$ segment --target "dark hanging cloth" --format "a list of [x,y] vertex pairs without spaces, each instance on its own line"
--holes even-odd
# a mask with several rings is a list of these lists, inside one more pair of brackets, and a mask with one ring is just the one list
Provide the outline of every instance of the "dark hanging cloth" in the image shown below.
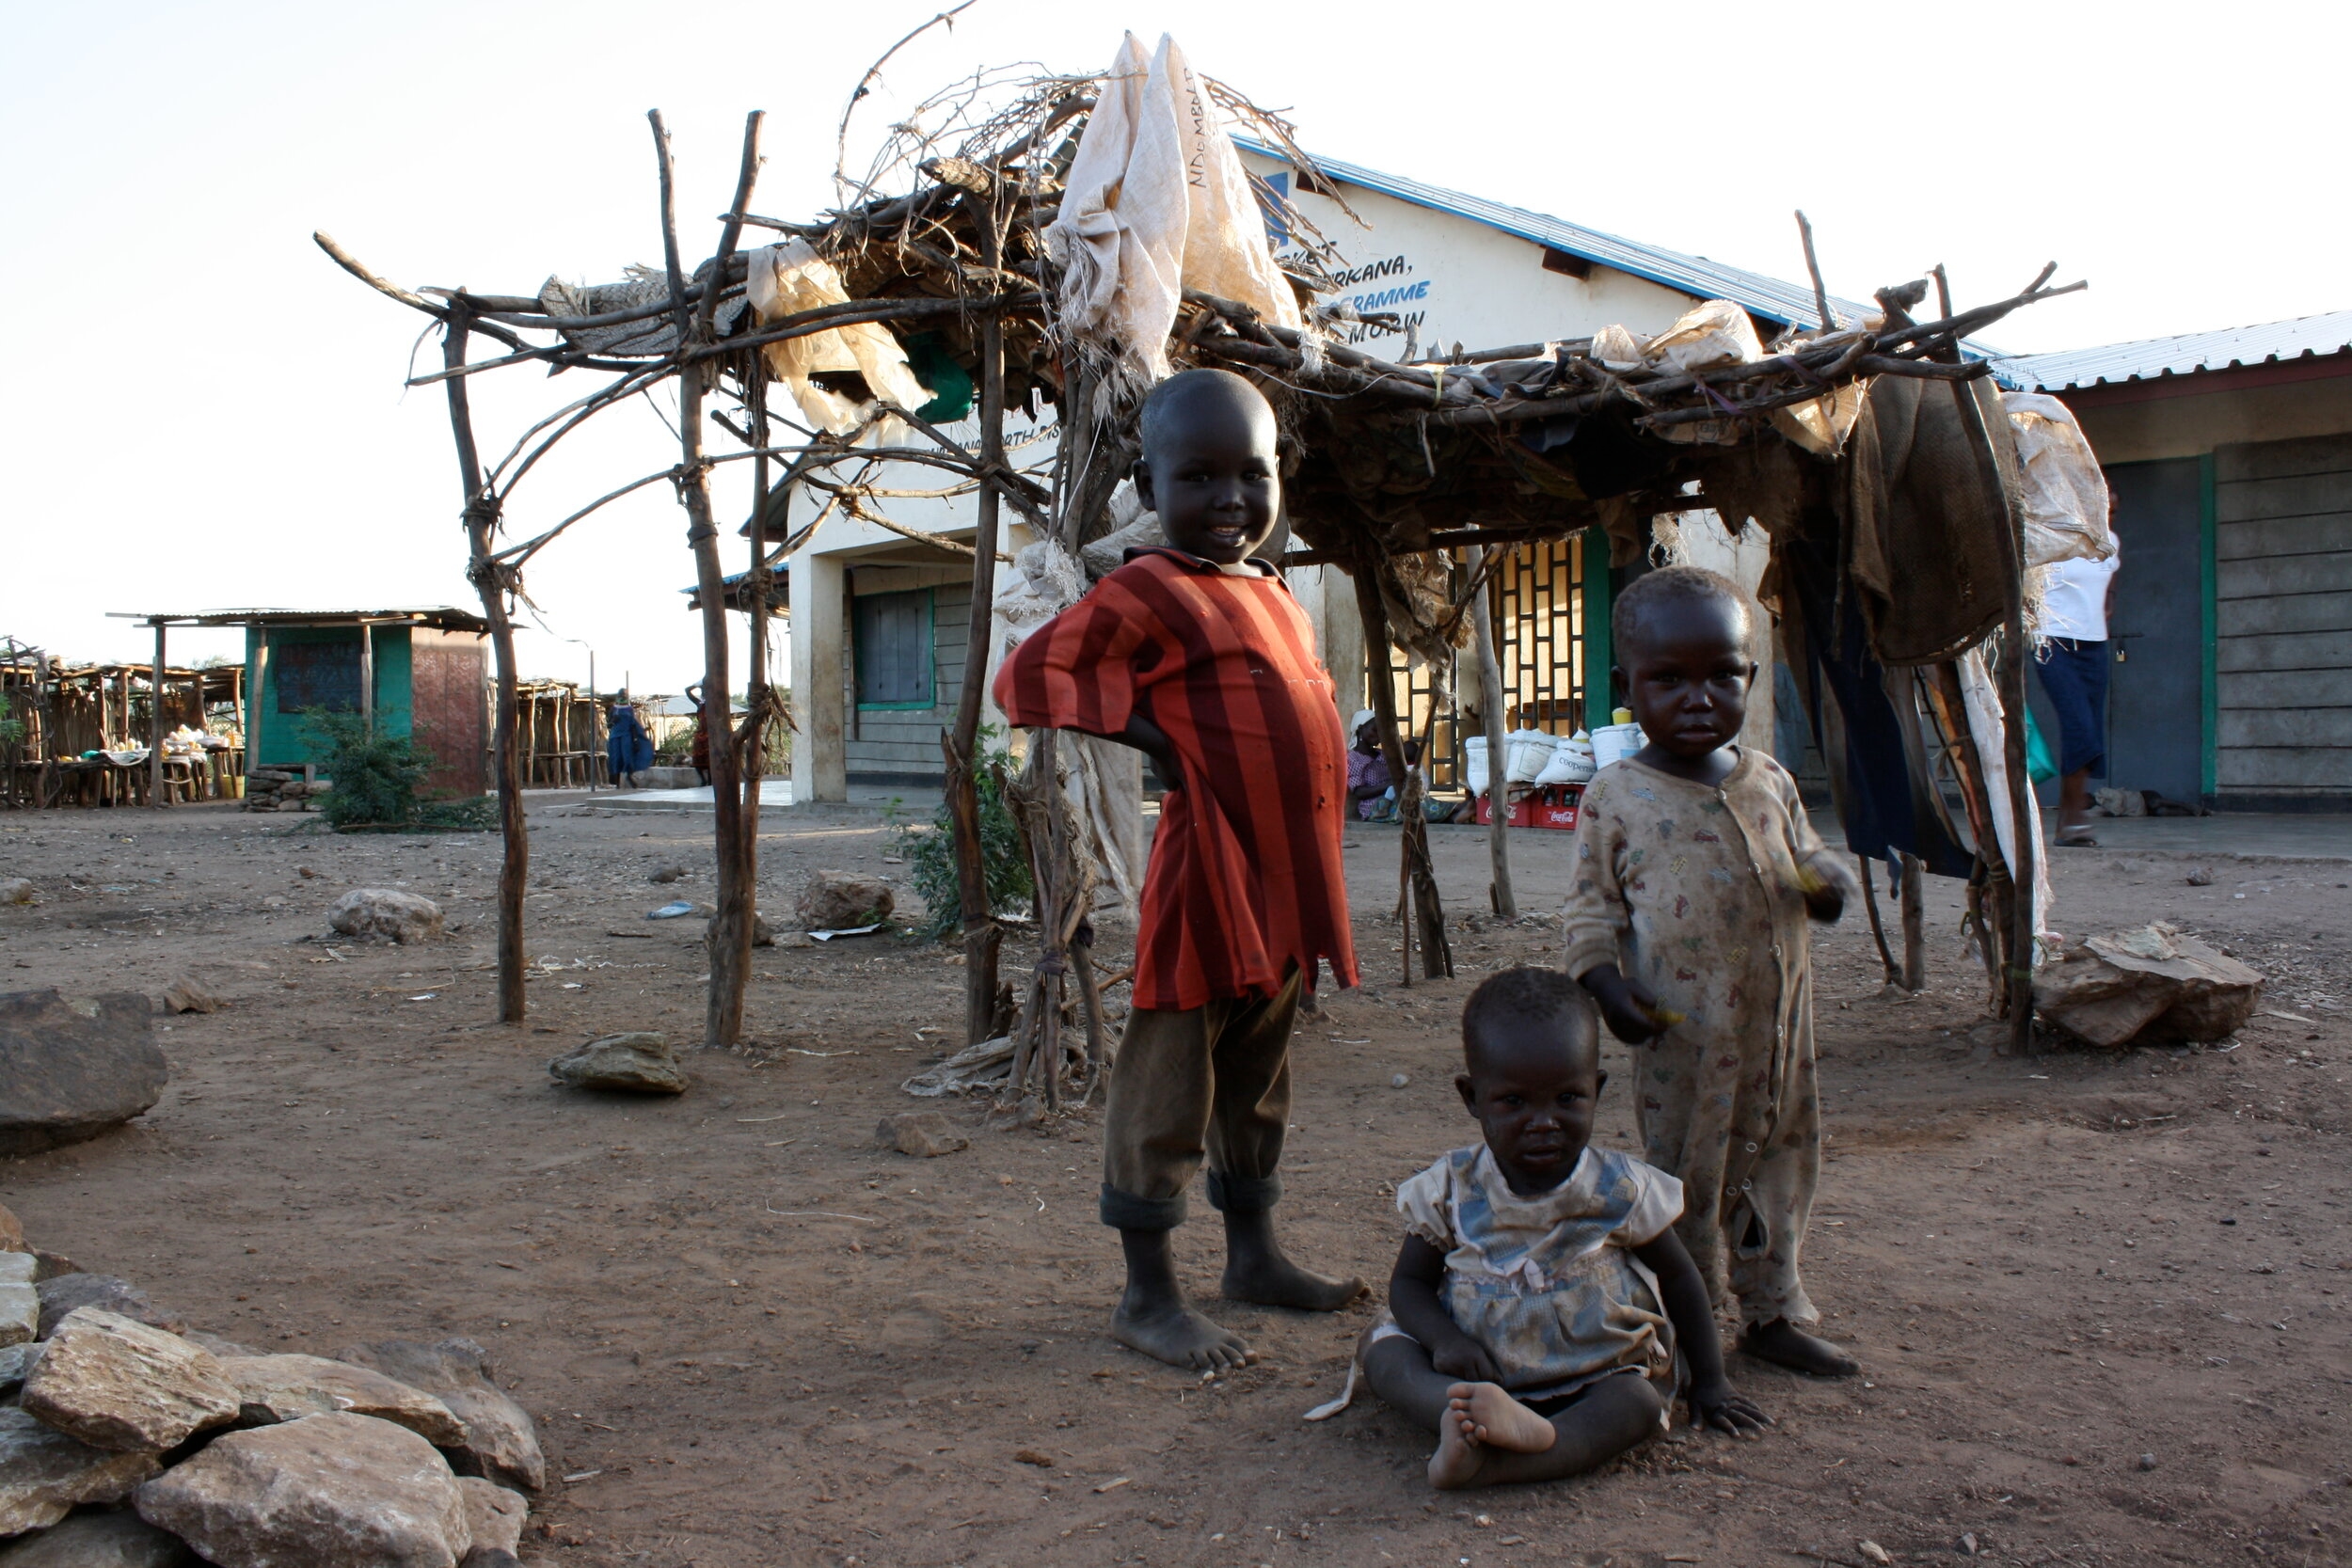
[[1908,670],[1889,671],[1873,655],[1851,593],[1840,603],[1835,519],[1816,512],[1802,534],[1784,543],[1774,555],[1783,615],[1781,632],[1815,742],[1821,752],[1849,848],[1872,860],[1884,860],[1891,849],[1918,855],[1931,875],[1967,877],[1974,858],[1951,834],[1928,780],[1925,750],[1914,705],[1907,714],[1890,694],[1911,679]]
[[[1994,631],[2005,615],[2003,504],[1987,481],[1948,382],[1883,375],[1873,379],[1841,462],[1841,496],[1849,570],[1877,662],[1885,666],[1934,663],[1954,657]],[[2006,415],[1988,377],[1964,384],[1994,437],[1996,461],[2006,469],[2015,464]]]

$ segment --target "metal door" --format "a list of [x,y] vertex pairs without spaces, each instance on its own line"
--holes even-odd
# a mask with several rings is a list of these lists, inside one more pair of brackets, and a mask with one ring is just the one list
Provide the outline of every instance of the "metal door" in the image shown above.
[[2155,790],[2175,800],[2197,801],[2202,794],[2204,742],[2203,725],[2204,616],[2202,576],[2202,487],[2198,458],[2114,465],[2106,470],[2116,499],[2115,519],[2123,562],[2116,578],[2109,626],[2112,663],[2107,732],[2107,784],[2124,790]]
[[438,765],[425,783],[426,794],[476,797],[486,790],[485,766],[488,739],[485,700],[486,643],[473,636],[420,627],[411,632],[412,723],[417,741],[435,756]]

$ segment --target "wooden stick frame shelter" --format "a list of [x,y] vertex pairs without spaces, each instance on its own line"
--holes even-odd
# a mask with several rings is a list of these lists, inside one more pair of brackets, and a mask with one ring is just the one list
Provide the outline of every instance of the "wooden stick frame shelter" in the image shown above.
[[[1100,79],[982,72],[930,101],[895,129],[850,200],[810,222],[753,214],[761,116],[748,116],[736,190],[712,256],[690,272],[682,258],[667,132],[652,113],[664,264],[660,292],[585,313],[550,296],[400,287],[378,277],[323,232],[316,243],[361,282],[442,324],[443,367],[410,383],[444,385],[458,459],[469,567],[498,656],[497,771],[506,849],[500,888],[501,1017],[523,1017],[521,895],[528,856],[516,752],[512,604],[529,561],[583,517],[639,488],[669,482],[687,515],[705,631],[704,721],[710,733],[719,876],[705,1043],[739,1044],[751,927],[759,736],[784,716],[755,632],[746,715],[729,713],[725,590],[708,484],[719,463],[755,463],[749,594],[755,625],[765,616],[767,573],[818,524],[768,532],[771,493],[805,487],[881,527],[942,544],[886,518],[875,469],[891,462],[941,469],[977,493],[971,649],[953,725],[942,736],[961,898],[969,1043],[995,1027],[1000,932],[986,901],[974,769],[1003,507],[1071,551],[1106,531],[1108,500],[1136,454],[1134,395],[1110,370],[1113,348],[1066,333],[1054,308],[1059,275],[1043,237]],[[1305,331],[1270,325],[1247,306],[1189,290],[1168,348],[1175,364],[1231,368],[1264,388],[1283,421],[1289,515],[1307,546],[1288,562],[1334,562],[1351,573],[1375,668],[1400,644],[1426,655],[1469,641],[1486,599],[1431,597],[1427,562],[1452,550],[1559,539],[1608,522],[1711,504],[1686,493],[1690,458],[1640,492],[1597,499],[1516,436],[1535,421],[1613,414],[1645,435],[1703,423],[1735,443],[1777,441],[1770,417],[1873,375],[1973,381],[1990,367],[1960,361],[1960,341],[2019,308],[2072,290],[2045,288],[2049,270],[2016,296],[1920,324],[1891,309],[1883,325],[1793,331],[1763,360],[1681,372],[1611,369],[1574,340],[1399,365],[1340,344],[1318,258],[1333,254],[1304,216],[1261,182],[1258,197],[1301,243],[1293,279],[1310,311]],[[977,388],[977,442],[962,440],[910,409],[872,401],[846,431],[783,419],[770,404],[765,347],[860,322],[937,332]],[[1059,1102],[1064,1073],[1087,1082],[1100,1037],[1076,841],[1041,803],[1057,795],[1057,747],[1039,736],[1017,790],[1039,876],[1040,956],[1017,1052],[1046,1102]],[[503,524],[516,487],[554,446],[598,415],[668,382],[678,389],[680,461],[597,498],[527,540],[505,542]],[[465,389],[473,375],[517,364],[610,378],[536,422],[498,463],[483,465]],[[746,228],[803,241],[839,271],[849,298],[760,323],[747,307]],[[1425,974],[1453,967],[1417,800],[1405,820],[1403,880]],[[1048,467],[1019,467],[1006,456],[1005,412],[1041,402],[1055,408],[1060,434]],[[1293,162],[1305,187],[1329,189],[1281,121],[1213,82],[1214,101]],[[1374,704],[1391,776],[1409,781],[1390,683],[1375,680]],[[1088,1007],[1086,1052],[1056,1047],[1065,976]],[[715,390],[736,398],[739,418],[709,411],[707,422],[739,437],[738,451],[708,451],[706,404]],[[2029,915],[2010,927],[2010,973],[2032,953]],[[476,334],[509,352],[471,359]],[[1496,903],[1508,895],[1499,851]]]

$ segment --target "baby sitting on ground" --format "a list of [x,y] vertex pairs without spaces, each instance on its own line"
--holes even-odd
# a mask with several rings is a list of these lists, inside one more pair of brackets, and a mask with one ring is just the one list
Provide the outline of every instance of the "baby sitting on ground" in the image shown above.
[[1550,1480],[1586,1472],[1666,1429],[1679,1349],[1692,1422],[1748,1436],[1772,1422],[1727,1383],[1707,1288],[1673,1227],[1683,1206],[1679,1182],[1632,1156],[1588,1147],[1602,1073],[1596,1007],[1580,986],[1556,970],[1518,968],[1492,975],[1469,997],[1463,1020],[1466,1070],[1454,1082],[1485,1141],[1449,1153],[1398,1188],[1407,1233],[1391,1278],[1389,1314],[1366,1335],[1360,1361],[1368,1385],[1393,1407],[1439,1434],[1427,1477],[1440,1490]]

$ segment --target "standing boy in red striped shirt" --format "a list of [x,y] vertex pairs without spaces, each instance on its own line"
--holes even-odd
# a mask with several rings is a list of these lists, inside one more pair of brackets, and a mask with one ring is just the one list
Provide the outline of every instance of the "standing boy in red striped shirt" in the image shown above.
[[1357,983],[1341,856],[1346,744],[1310,624],[1273,568],[1249,557],[1271,534],[1279,502],[1275,415],[1254,386],[1227,371],[1191,370],[1161,383],[1144,404],[1136,483],[1170,545],[1136,551],[1077,603],[1032,634],[1003,663],[994,698],[1013,724],[1073,729],[1131,744],[1153,759],[1167,790],[1142,895],[1132,1010],[1110,1079],[1101,1219],[1120,1231],[1128,1278],[1111,1327],[1120,1343],[1174,1365],[1207,1370],[1255,1359],[1241,1338],[1189,1307],[1174,1277],[1168,1232],[1186,1218],[1185,1188],[1206,1155],[1209,1201],[1224,1214],[1227,1248],[1222,1291],[1230,1300],[1335,1311],[1362,1292],[1361,1280],[1327,1278],[1290,1261],[1275,1240],[1270,1218],[1290,1101],[1289,1042],[1296,1008],[1324,959],[1343,988]]

